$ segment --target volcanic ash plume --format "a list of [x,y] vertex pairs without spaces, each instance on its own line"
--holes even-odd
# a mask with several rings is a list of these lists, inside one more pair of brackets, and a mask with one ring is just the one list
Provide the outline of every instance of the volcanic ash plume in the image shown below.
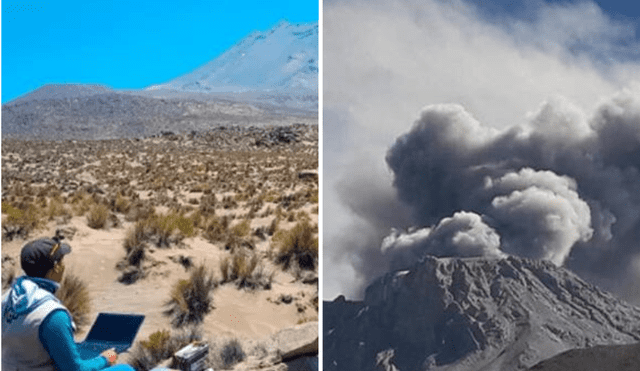
[[639,276],[636,263],[640,258],[640,90],[626,90],[601,105],[590,118],[563,98],[555,98],[545,102],[526,124],[499,131],[477,121],[459,105],[436,105],[426,107],[410,131],[398,139],[387,153],[387,162],[394,174],[394,183],[399,199],[410,207],[414,224],[423,227],[405,232],[394,231],[383,240],[382,251],[390,268],[402,268],[424,255],[501,257],[507,254],[550,261],[557,265],[565,264],[576,271],[601,283],[629,283]]

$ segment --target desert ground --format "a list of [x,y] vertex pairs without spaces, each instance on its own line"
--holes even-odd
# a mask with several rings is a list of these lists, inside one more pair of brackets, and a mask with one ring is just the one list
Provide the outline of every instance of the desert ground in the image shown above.
[[75,307],[72,311],[79,328],[76,338],[81,341],[99,312],[141,313],[146,316],[133,348],[118,359],[144,369],[166,360],[169,355],[160,351],[171,343],[172,350],[195,337],[210,343],[209,365],[215,369],[250,369],[248,359],[263,368],[284,369],[274,347],[274,333],[318,322],[318,126],[300,125],[256,127],[221,126],[208,131],[185,134],[166,133],[150,138],[91,141],[27,141],[4,139],[2,145],[2,263],[3,293],[11,280],[21,274],[19,255],[21,247],[29,240],[52,236],[58,231],[72,247],[72,253],[65,258],[66,270],[62,288]]

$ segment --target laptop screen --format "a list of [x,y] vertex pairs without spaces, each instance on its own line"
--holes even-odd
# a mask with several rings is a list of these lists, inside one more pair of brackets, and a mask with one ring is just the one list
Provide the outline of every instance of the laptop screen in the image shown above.
[[100,313],[98,316],[84,342],[109,342],[132,343],[144,319],[143,315],[124,314],[112,313]]

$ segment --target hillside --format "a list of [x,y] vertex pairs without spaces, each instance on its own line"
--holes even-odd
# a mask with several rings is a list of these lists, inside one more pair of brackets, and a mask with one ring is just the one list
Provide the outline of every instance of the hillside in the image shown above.
[[350,302],[340,298],[324,304],[324,364],[326,370],[374,369],[377,363],[386,369],[413,370],[420,369],[458,371],[523,370],[566,350],[606,344],[628,344],[640,341],[640,309],[627,304],[587,283],[566,269],[557,267],[551,263],[511,257],[504,259],[427,257],[407,270],[389,273],[368,286],[363,302]]

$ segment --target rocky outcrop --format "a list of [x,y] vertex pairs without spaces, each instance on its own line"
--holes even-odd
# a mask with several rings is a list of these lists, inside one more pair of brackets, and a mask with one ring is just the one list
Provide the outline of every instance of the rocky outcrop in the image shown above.
[[415,370],[523,370],[545,359],[567,350],[603,344],[625,344],[640,341],[640,309],[625,303],[587,283],[569,271],[547,262],[510,257],[502,260],[443,258],[427,257],[408,270],[388,273],[368,287],[363,302],[346,301],[343,297],[324,304],[324,370],[372,370],[378,365],[384,369]]
[[318,322],[307,322],[307,323],[295,326],[295,327],[284,329],[280,331],[273,336],[278,352],[284,361],[294,359],[306,355],[318,354]]

